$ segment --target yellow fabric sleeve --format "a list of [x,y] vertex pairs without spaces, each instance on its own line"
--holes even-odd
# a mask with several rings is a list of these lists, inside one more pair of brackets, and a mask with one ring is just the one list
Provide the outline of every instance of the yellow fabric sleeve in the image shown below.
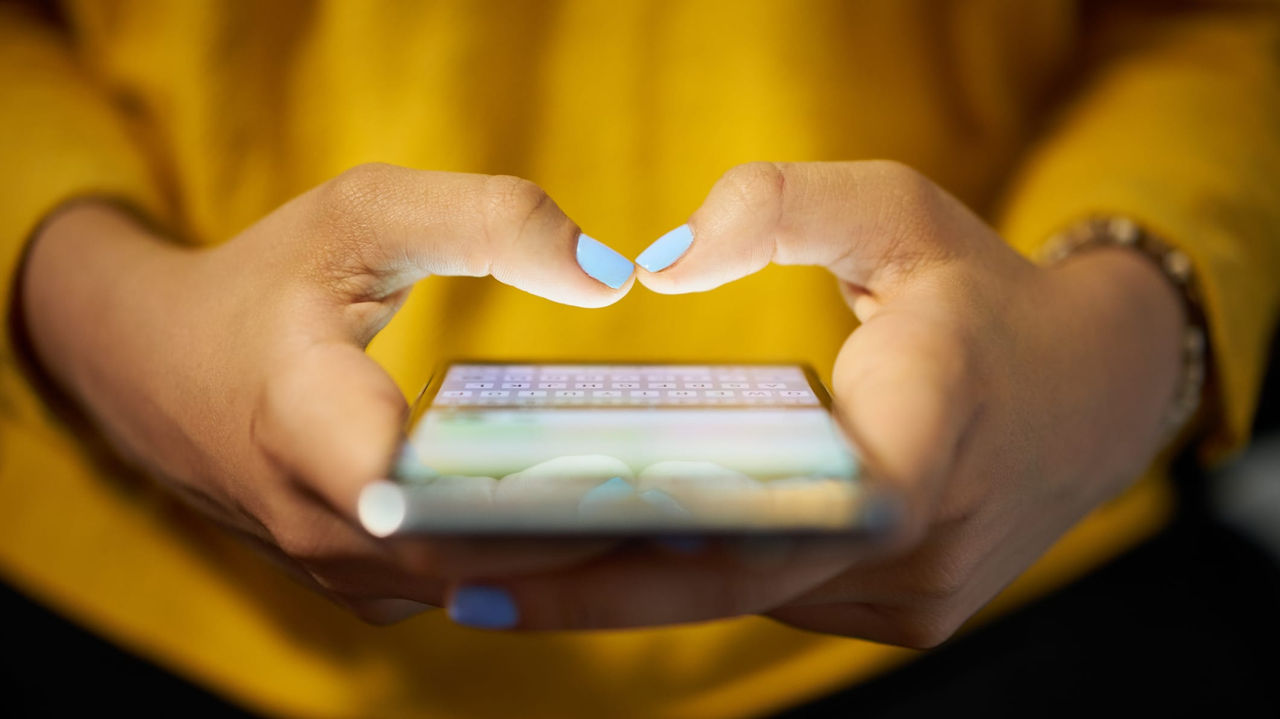
[[[101,196],[121,200],[141,209],[153,211],[159,205],[146,163],[104,94],[77,63],[68,41],[49,23],[11,4],[0,5],[0,165],[8,174],[4,199],[0,204],[0,279],[5,318],[11,321],[15,285],[26,242],[47,213],[69,199],[85,196]],[[8,414],[17,412],[19,392],[7,383],[20,380],[17,372],[0,371],[6,386],[0,386],[0,405]],[[10,321],[0,341],[0,370],[14,366],[17,362]]]
[[1091,214],[1127,215],[1191,256],[1202,292],[1211,336],[1212,376],[1205,405],[1206,434],[1201,449],[1206,458],[1216,459],[1247,441],[1280,297],[1276,275],[1280,265],[1280,12],[1274,4],[1224,8],[1221,4],[1153,16],[1114,4],[1089,22],[1087,56],[1094,64],[1083,85],[1044,133],[1010,186],[999,229],[1021,251],[1033,254],[1050,235]]

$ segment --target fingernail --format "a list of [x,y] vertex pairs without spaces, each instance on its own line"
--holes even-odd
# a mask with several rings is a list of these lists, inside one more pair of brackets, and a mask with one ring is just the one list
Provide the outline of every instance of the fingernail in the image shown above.
[[634,489],[631,484],[621,477],[614,477],[591,489],[581,497],[579,504],[579,512],[588,512],[606,506],[612,505],[634,494]]
[[407,517],[408,503],[403,490],[396,482],[379,480],[365,486],[359,494],[357,506],[358,517],[367,531],[376,537],[387,537],[399,530]]
[[688,517],[691,513],[678,503],[676,499],[666,492],[659,489],[650,489],[640,494],[640,499],[661,512],[665,515],[673,517]]
[[618,289],[629,279],[635,269],[632,262],[614,250],[585,234],[579,235],[576,251],[576,259],[581,268],[590,276],[613,289]]
[[648,246],[636,259],[636,264],[651,272],[658,272],[668,267],[686,252],[691,245],[693,238],[692,229],[686,224],[670,231]]
[[502,588],[487,586],[465,586],[460,588],[453,594],[448,609],[449,617],[456,623],[474,628],[489,629],[510,629],[518,623],[518,610],[509,593]]

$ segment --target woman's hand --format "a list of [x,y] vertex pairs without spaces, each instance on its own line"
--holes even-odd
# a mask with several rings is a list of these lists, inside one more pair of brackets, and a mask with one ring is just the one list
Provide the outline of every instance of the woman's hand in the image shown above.
[[764,549],[721,542],[696,555],[637,551],[533,576],[453,589],[452,612],[476,624],[534,629],[638,626],[762,613],[798,627],[912,646],[931,646],[945,639],[1081,517],[1137,477],[1159,448],[1163,414],[1173,397],[1178,364],[1181,311],[1175,291],[1145,258],[1120,249],[1092,251],[1053,269],[1038,268],[1015,253],[980,219],[920,174],[894,163],[856,162],[742,166],[727,173],[690,221],[693,243],[672,265],[638,273],[641,283],[662,294],[706,291],[775,263],[825,265],[838,279],[861,325],[848,339],[834,365],[835,401],[876,480],[890,484],[905,498],[899,531],[885,547],[832,540],[766,544]]
[[161,240],[109,204],[71,204],[50,221],[33,243],[23,278],[25,318],[38,357],[54,378],[80,403],[118,451],[210,515],[253,538],[302,577],[371,621],[395,620],[422,607],[398,600],[439,604],[443,578],[471,573],[509,573],[550,568],[602,550],[606,543],[516,545],[374,540],[353,521],[359,490],[384,475],[401,435],[406,403],[388,375],[362,349],[393,315],[414,282],[430,274],[486,276],[559,302],[586,307],[606,306],[623,296],[632,282],[632,263],[585,236],[537,186],[516,178],[416,171],[372,164],[354,169],[290,201],[229,242],[209,250],[191,250]]

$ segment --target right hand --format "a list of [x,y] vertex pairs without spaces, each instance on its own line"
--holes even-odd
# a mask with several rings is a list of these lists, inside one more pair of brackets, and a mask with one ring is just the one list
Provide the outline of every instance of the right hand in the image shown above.
[[574,259],[581,231],[538,186],[518,178],[419,171],[365,164],[294,198],[230,241],[211,249],[193,250],[160,239],[108,203],[69,204],[49,221],[32,244],[22,279],[25,319],[37,357],[50,374],[80,404],[119,453],[212,517],[244,533],[320,591],[371,622],[393,621],[440,602],[445,578],[545,571],[608,550],[609,542],[511,543],[372,538],[354,522],[358,494],[364,485],[383,476],[401,436],[407,405],[392,379],[363,351],[366,344],[389,321],[415,282],[431,274],[487,276],[548,299],[581,307],[609,306],[628,291],[634,279],[621,268],[610,287],[588,275]]

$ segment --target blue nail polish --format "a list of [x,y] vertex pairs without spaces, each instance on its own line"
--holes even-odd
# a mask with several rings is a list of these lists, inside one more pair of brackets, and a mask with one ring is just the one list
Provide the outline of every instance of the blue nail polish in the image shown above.
[[614,477],[588,491],[581,499],[579,503],[579,512],[590,511],[597,508],[614,504],[630,496],[634,495],[635,491],[631,484],[621,477]]
[[687,517],[692,515],[678,503],[676,499],[666,492],[659,489],[650,489],[640,494],[640,499],[644,501],[649,505],[659,510],[666,516],[679,517]]
[[647,247],[636,259],[636,264],[651,272],[658,272],[668,267],[687,251],[693,240],[692,229],[686,224],[671,230]]
[[518,623],[518,610],[509,593],[502,588],[487,586],[464,586],[455,591],[448,608],[448,614],[454,622],[471,627],[485,629],[510,629]]
[[579,235],[576,251],[576,259],[581,268],[590,276],[613,289],[618,289],[629,279],[635,269],[632,262],[612,249],[585,234]]

